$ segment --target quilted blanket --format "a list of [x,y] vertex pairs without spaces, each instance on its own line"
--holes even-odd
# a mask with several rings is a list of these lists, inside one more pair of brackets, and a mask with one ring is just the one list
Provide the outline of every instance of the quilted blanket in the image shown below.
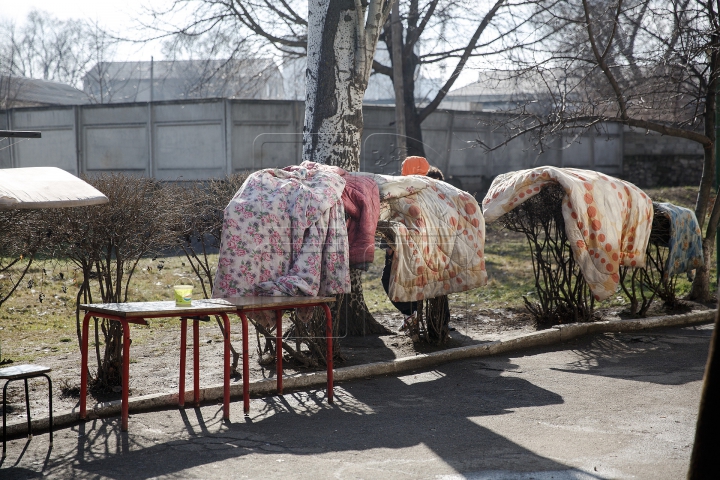
[[472,196],[442,181],[420,176],[392,177],[374,174],[379,189],[381,200],[380,220],[397,222],[394,259],[392,265],[388,296],[395,302],[417,301],[483,286],[487,283],[484,255],[485,223],[479,206]]
[[669,251],[664,273],[664,278],[694,270],[703,264],[703,255],[701,231],[694,212],[691,210],[668,203],[655,203],[657,213],[661,213],[670,220],[670,238],[667,246]]
[[366,270],[374,260],[375,242],[375,235],[379,212],[379,198],[378,187],[373,177],[355,172],[349,172],[340,167],[321,164],[309,161],[304,161],[298,166],[289,166],[282,169],[288,171],[295,171],[296,169],[321,170],[342,176],[346,183],[342,195],[342,199],[347,220],[347,229],[349,248],[349,261],[351,268]]
[[646,250],[652,223],[653,213],[652,200],[633,184],[593,171],[545,166],[532,169],[513,172],[497,176],[483,201],[483,211],[486,221],[492,222],[539,192],[543,186],[551,182],[558,182],[564,189],[566,194],[561,205],[566,233],[574,256],[596,300],[606,299],[616,291],[619,281],[619,266],[644,267]]
[[218,268],[214,284],[213,297],[290,295],[324,295],[350,292],[347,236],[344,210],[341,196],[346,183],[341,176],[325,169],[310,169],[294,166],[291,171],[279,169],[266,169],[251,174],[225,209]]

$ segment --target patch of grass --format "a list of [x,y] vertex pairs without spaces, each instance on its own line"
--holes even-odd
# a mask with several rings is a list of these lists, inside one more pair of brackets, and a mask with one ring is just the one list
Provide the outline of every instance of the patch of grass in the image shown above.
[[[75,313],[75,298],[82,275],[71,262],[53,259],[41,260],[35,263],[14,295],[4,304],[0,313],[0,337],[3,359],[10,359],[16,362],[31,362],[42,352],[78,354]],[[535,290],[529,246],[522,235],[500,229],[494,225],[488,225],[485,251],[489,285],[450,296],[451,314],[467,314],[474,310],[505,308],[524,309],[523,296],[528,294],[531,301]],[[141,259],[132,278],[128,291],[128,301],[146,301],[169,300],[173,298],[173,285],[189,280],[195,285],[194,298],[203,298],[202,289],[183,255]],[[368,272],[362,274],[365,300],[371,313],[396,312],[384,291],[380,281],[384,262],[384,250],[376,249],[375,260]],[[692,208],[696,194],[696,187],[675,187],[645,190],[654,200],[665,201]],[[148,326],[133,326],[133,341],[139,344],[151,342],[155,332],[161,329],[179,330],[181,322],[171,319],[156,319]],[[627,305],[629,300],[619,292],[608,300],[595,305],[597,309]],[[682,298],[690,291],[691,283],[682,275],[677,284],[677,297]],[[715,268],[713,263],[710,288],[713,293],[717,288]],[[211,264],[217,264],[217,254],[210,258]],[[100,295],[95,290],[93,300],[99,302]],[[213,342],[220,341],[220,336],[214,336]]]
[[[0,316],[0,338],[4,358],[10,358],[17,362],[31,362],[42,351],[76,354],[78,349],[75,313],[77,290],[81,281],[81,272],[69,261],[53,259],[39,259],[33,266],[14,294],[3,304]],[[174,299],[172,286],[189,278],[195,286],[194,298],[203,298],[202,290],[184,256],[170,256],[142,259],[130,281],[127,301],[153,301]],[[142,343],[153,336],[153,329],[164,328],[179,329],[179,321],[154,321],[150,327],[140,328],[133,326],[133,342]],[[93,291],[93,302],[100,303],[99,291]],[[211,261],[217,264],[217,255]]]
[[695,205],[698,193],[698,186],[681,186],[679,187],[669,187],[647,188],[642,190],[647,193],[654,202],[666,202],[694,210]]

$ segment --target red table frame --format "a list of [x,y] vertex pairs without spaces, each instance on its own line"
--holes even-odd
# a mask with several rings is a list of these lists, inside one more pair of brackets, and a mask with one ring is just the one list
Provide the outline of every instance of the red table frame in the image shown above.
[[[276,375],[277,393],[282,396],[283,392],[282,325],[282,316],[284,311],[293,308],[322,307],[326,317],[326,343],[327,355],[326,359],[327,369],[327,389],[328,403],[333,403],[333,344],[332,315],[327,303],[336,301],[334,297],[234,297],[222,299],[211,299],[207,301],[217,301],[225,305],[233,305],[238,307],[236,314],[241,317],[243,325],[247,325],[246,313],[262,311],[275,311],[276,325]],[[247,349],[243,349],[243,376],[247,377],[249,373],[247,357]],[[244,405],[245,413],[249,413],[249,394],[248,389],[244,389]]]
[[[123,357],[122,368],[121,427],[122,431],[128,431],[129,403],[129,372],[130,324],[148,325],[147,319],[158,318],[180,317],[182,322],[181,343],[181,354],[179,395],[178,404],[183,407],[185,394],[184,390],[186,335],[186,320],[191,318],[194,322],[194,403],[199,404],[199,348],[198,321],[200,316],[217,315],[223,319],[225,332],[224,339],[224,381],[223,418],[229,421],[230,377],[230,321],[227,313],[233,313],[233,309],[213,302],[194,302],[193,307],[180,307],[172,308],[175,302],[143,302],[120,304],[86,304],[79,307],[87,312],[83,319],[81,350],[81,371],[80,418],[85,420],[87,398],[89,321],[93,317],[120,322],[123,332]],[[249,387],[247,357],[247,321],[243,318],[243,360],[244,364],[243,387],[245,393]],[[146,310],[139,309],[128,312],[127,307],[159,304],[170,311]]]
[[[326,316],[327,380],[328,403],[333,403],[333,345],[332,316],[328,304],[335,301],[335,297],[260,297],[254,296],[194,301],[192,307],[173,307],[175,302],[142,302],[118,304],[84,304],[79,307],[87,312],[83,319],[81,349],[81,373],[80,418],[85,420],[87,398],[89,321],[93,317],[120,322],[123,332],[122,398],[121,405],[122,431],[128,431],[129,403],[129,368],[130,324],[149,325],[146,319],[176,317],[181,317],[181,339],[179,397],[178,404],[184,406],[185,393],[184,389],[185,383],[187,319],[193,320],[194,386],[194,404],[199,405],[199,327],[199,316],[218,315],[223,319],[225,332],[224,339],[224,383],[223,418],[229,421],[230,377],[230,322],[227,313],[235,313],[240,317],[242,325],[243,395],[244,413],[249,414],[249,378],[248,323],[245,313],[264,311],[275,311],[276,325],[276,376],[278,394],[283,395],[282,334],[282,316],[284,311],[293,308],[322,307]],[[150,305],[161,306],[160,310],[141,308]]]

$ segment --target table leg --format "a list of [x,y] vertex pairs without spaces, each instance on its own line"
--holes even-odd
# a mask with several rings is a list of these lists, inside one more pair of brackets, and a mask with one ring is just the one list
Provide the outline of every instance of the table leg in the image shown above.
[[187,318],[181,318],[181,328],[180,351],[180,359],[179,390],[178,403],[179,407],[184,407],[185,401],[185,388],[186,366],[186,362],[187,322]]
[[27,422],[28,432],[28,438],[32,438],[31,413],[30,411],[29,400],[29,392],[28,379],[24,378],[25,395],[26,405]]
[[230,420],[230,341],[230,320],[226,313],[221,313],[220,315],[224,323],[224,391],[223,416],[224,420]]
[[327,392],[328,402],[332,404],[333,402],[333,338],[332,317],[331,312],[327,304],[324,303],[320,306],[324,309],[326,317],[326,334],[327,356],[326,360],[327,368]]
[[130,330],[128,322],[125,320],[120,320],[123,331],[123,358],[122,391],[122,397],[121,412],[122,410],[121,427],[121,431],[128,431],[129,403],[129,369],[130,359],[129,355],[130,349]]
[[249,402],[249,370],[248,323],[246,315],[241,311],[238,312],[241,319],[242,329],[242,346],[243,368],[243,393],[244,413],[248,414],[250,409]]
[[199,362],[199,323],[198,319],[192,319],[193,323],[193,331],[194,343],[193,347],[194,363],[193,367],[194,369],[194,406],[198,407],[200,403],[200,384],[199,369],[200,371]]
[[43,376],[47,379],[48,383],[49,395],[48,399],[49,403],[49,434],[50,440],[49,442],[51,446],[53,443],[53,418],[52,395],[52,381],[49,375],[43,373]]
[[86,416],[87,387],[88,377],[87,365],[88,363],[88,344],[89,322],[92,314],[88,313],[83,317],[81,345],[81,380],[80,403],[80,418],[85,420]]
[[282,336],[282,322],[283,310],[275,310],[276,324],[276,369],[277,395],[283,395],[283,381],[282,383],[283,370],[282,359],[283,361]]

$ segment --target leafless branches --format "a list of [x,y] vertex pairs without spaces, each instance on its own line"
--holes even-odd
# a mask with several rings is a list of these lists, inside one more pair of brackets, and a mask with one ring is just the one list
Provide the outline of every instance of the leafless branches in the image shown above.
[[[86,180],[109,198],[109,203],[98,206],[43,211],[43,222],[53,234],[53,242],[46,246],[46,254],[69,259],[82,271],[83,279],[77,295],[77,304],[98,302],[109,303],[127,302],[130,283],[139,261],[143,256],[160,253],[175,244],[181,225],[182,204],[174,198],[173,189],[154,180],[118,174],[108,174]],[[100,352],[99,332],[96,327],[96,353],[98,365],[96,381],[99,387],[119,385],[120,377],[122,329],[119,323],[103,320],[99,325],[103,335],[104,353]],[[80,315],[77,309],[76,318],[79,338]],[[99,293],[99,298],[93,298],[93,292]]]
[[20,76],[55,81],[82,88],[82,78],[92,63],[100,56],[106,56],[113,49],[113,42],[109,37],[98,25],[78,20],[60,20],[44,12],[32,11],[23,25],[16,25],[10,21],[0,22],[0,75]]
[[11,296],[23,280],[33,262],[36,253],[48,242],[52,232],[43,222],[39,212],[30,210],[6,210],[0,212],[0,306]]
[[505,228],[525,234],[530,247],[537,299],[532,301],[527,296],[523,297],[526,307],[533,315],[539,325],[550,325],[583,321],[590,321],[593,313],[594,299],[574,258],[566,236],[561,204],[566,192],[557,184],[551,184],[544,187],[541,192],[501,217],[500,222]]

